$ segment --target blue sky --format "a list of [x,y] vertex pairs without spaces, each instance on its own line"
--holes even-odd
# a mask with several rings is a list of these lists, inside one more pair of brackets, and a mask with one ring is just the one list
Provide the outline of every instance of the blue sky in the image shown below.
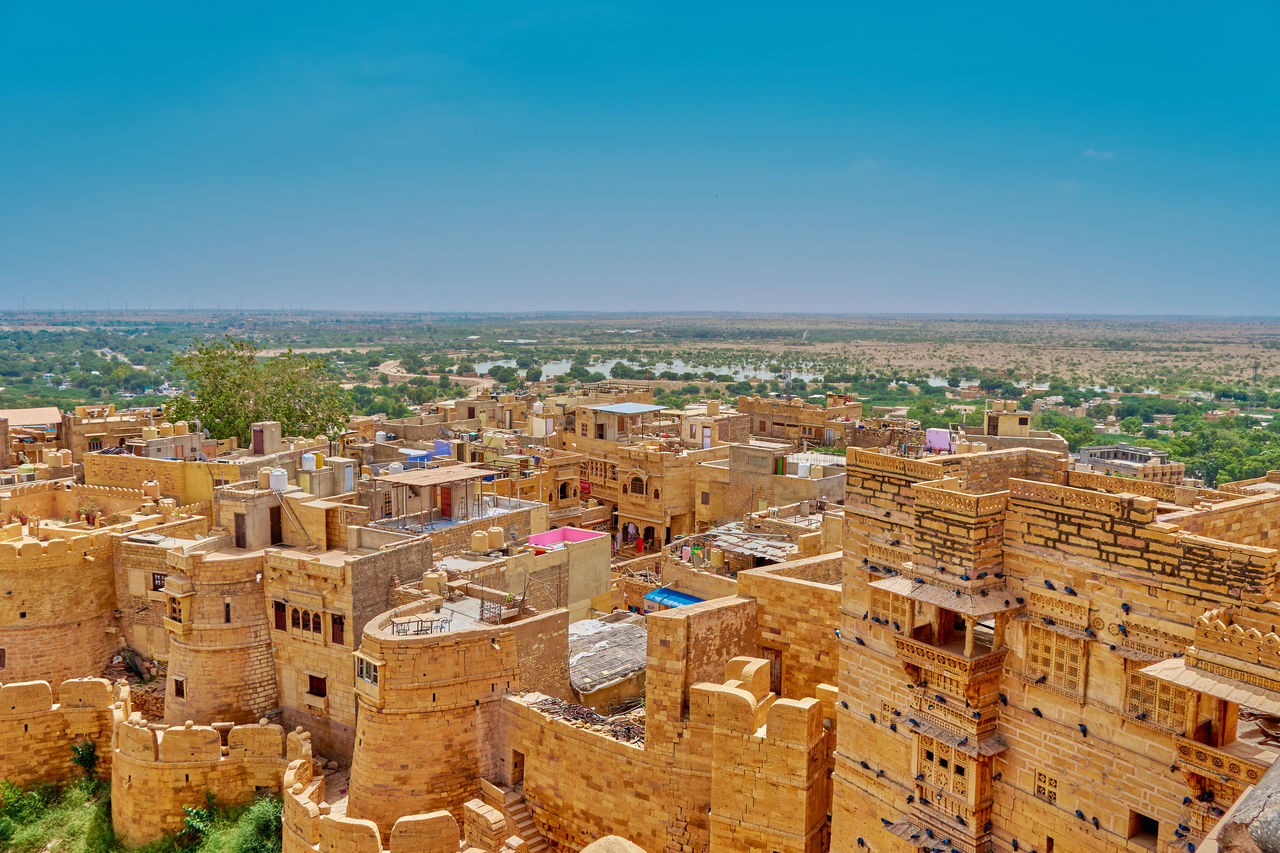
[[1280,315],[1280,7],[1268,3],[878,4],[272,4],[0,3],[0,307],[199,306],[456,310],[561,309],[999,312]]

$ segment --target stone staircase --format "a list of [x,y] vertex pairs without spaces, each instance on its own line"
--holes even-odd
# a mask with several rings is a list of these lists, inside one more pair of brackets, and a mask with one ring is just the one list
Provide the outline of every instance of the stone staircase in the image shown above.
[[505,811],[509,830],[524,840],[526,850],[530,853],[546,853],[551,849],[536,827],[526,801],[521,795],[518,800],[509,806]]
[[487,804],[500,811],[506,819],[507,833],[518,838],[521,843],[517,846],[511,843],[514,839],[508,839],[507,846],[522,853],[553,853],[553,848],[540,833],[535,824],[530,810],[522,792],[485,780],[482,784],[482,798]]

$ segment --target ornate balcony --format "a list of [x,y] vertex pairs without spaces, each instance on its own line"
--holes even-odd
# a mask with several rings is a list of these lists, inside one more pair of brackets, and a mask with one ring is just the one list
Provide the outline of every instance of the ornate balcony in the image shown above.
[[967,679],[997,671],[1002,665],[1005,649],[993,651],[988,650],[970,657],[964,657],[961,648],[942,648],[904,637],[895,637],[895,647],[899,660],[932,671],[939,672],[963,679]]
[[1268,750],[1263,750],[1251,744],[1238,741],[1223,748],[1215,748],[1186,738],[1176,737],[1175,742],[1175,763],[1181,770],[1216,779],[1224,777],[1242,787],[1255,786],[1269,768],[1270,762],[1260,763],[1259,759],[1269,759],[1275,756]]

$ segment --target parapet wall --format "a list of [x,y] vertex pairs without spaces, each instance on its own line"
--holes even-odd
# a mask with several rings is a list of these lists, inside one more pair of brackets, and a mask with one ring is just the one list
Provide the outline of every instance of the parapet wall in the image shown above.
[[118,636],[110,632],[116,607],[115,576],[112,555],[112,537],[109,533],[84,531],[73,538],[0,542],[0,649],[5,649],[4,679],[15,681],[46,680],[53,683],[100,672],[110,653],[119,646]]
[[830,554],[742,572],[738,575],[738,591],[741,596],[756,600],[757,645],[780,658],[780,692],[784,697],[811,696],[819,683],[836,683],[839,660],[839,639],[832,629],[840,620],[841,587],[839,573],[843,555]]
[[288,765],[283,778],[283,853],[312,853],[318,851],[349,853],[455,853],[459,848],[459,830],[457,821],[446,811],[404,815],[396,819],[389,833],[389,844],[385,847],[377,824],[372,821],[332,815],[326,799],[325,777],[317,772],[311,760],[297,759]]
[[399,609],[390,611],[366,629],[360,648],[361,657],[381,661],[377,686],[357,679],[358,712],[348,811],[354,817],[370,819],[387,832],[400,815],[445,809],[460,817],[464,803],[480,794],[480,779],[493,777],[498,770],[498,704],[507,692],[526,690],[568,696],[568,611],[558,610],[499,626],[482,625],[441,635],[395,636],[380,630]]
[[183,828],[184,806],[203,806],[207,791],[223,806],[249,803],[258,795],[279,793],[283,774],[290,761],[311,759],[310,735],[299,729],[286,736],[281,726],[270,724],[196,726],[190,723],[171,727],[149,725],[136,713],[116,724],[114,758],[112,765],[112,822],[116,833],[128,846],[149,843]]
[[1273,549],[1234,544],[1186,532],[1174,523],[1156,521],[1157,501],[1151,498],[1109,494],[1021,480],[1009,481],[1009,506],[1005,521],[1006,546],[1056,554],[1060,558],[1098,562],[1120,570],[1150,572],[1180,583],[1204,598],[1266,600],[1274,593],[1279,553]]
[[1187,512],[1167,519],[1185,531],[1209,538],[1223,540],[1238,544],[1273,548],[1280,547],[1280,495],[1271,494],[1263,496],[1253,496],[1219,503],[1211,509]]
[[40,782],[57,783],[78,777],[82,772],[72,761],[71,745],[92,742],[97,746],[98,775],[105,778],[110,771],[112,756],[111,744],[113,727],[129,715],[129,688],[125,685],[114,685],[101,677],[65,681],[58,688],[60,702],[54,704],[51,686],[43,680],[0,685],[0,777],[22,785]]
[[818,853],[826,848],[827,820],[831,796],[830,777],[834,732],[824,728],[824,719],[834,721],[834,689],[824,685],[825,703],[815,698],[779,699],[769,691],[770,662],[756,658],[737,658],[728,662],[725,684],[698,684],[694,690],[707,696],[712,711],[714,745],[711,788],[711,850],[772,850],[776,853]]

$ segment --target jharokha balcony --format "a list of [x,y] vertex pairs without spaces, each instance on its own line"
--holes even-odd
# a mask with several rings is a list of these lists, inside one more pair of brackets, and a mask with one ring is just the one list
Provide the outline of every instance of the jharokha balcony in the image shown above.
[[1273,628],[1280,623],[1280,610],[1270,603],[1213,609],[1202,615],[1195,623],[1195,642],[1183,656],[1161,661],[1143,669],[1143,674],[1183,690],[1187,710],[1184,732],[1174,739],[1174,764],[1186,774],[1195,798],[1206,806],[1212,818],[1215,799],[1222,801],[1257,783],[1280,755],[1280,682],[1275,678],[1280,669],[1280,637]]

